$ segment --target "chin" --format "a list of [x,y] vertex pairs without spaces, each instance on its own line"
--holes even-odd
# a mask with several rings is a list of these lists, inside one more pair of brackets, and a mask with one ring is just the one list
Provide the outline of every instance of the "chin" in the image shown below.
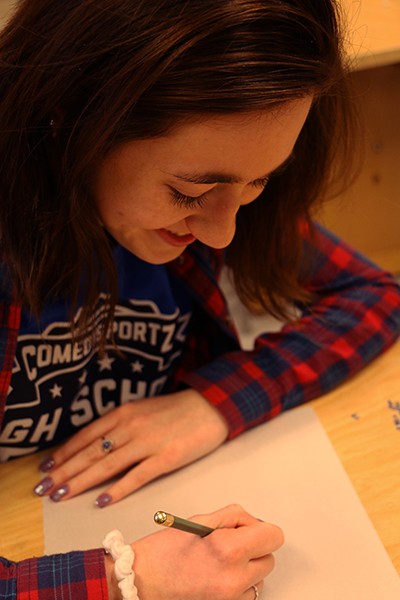
[[110,233],[117,243],[123,247],[129,252],[141,260],[150,264],[159,265],[165,264],[177,259],[185,250],[186,246],[177,247],[166,243],[157,236],[143,236],[140,232],[128,235],[124,235],[119,231]]
[[183,253],[184,249],[179,249],[174,248],[161,250],[154,248],[150,249],[144,248],[139,248],[134,245],[121,243],[124,248],[141,260],[150,264],[159,265],[165,264],[170,262],[176,259]]

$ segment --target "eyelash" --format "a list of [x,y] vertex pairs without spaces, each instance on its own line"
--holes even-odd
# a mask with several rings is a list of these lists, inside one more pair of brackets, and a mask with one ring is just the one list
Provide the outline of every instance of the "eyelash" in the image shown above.
[[[207,195],[203,194],[197,197],[188,196],[171,187],[170,189],[172,197],[173,204],[184,208],[203,207],[207,201]],[[254,181],[251,185],[256,188],[265,188],[268,182],[269,177],[265,177],[265,178]]]
[[187,208],[192,208],[195,206],[200,208],[204,206],[207,200],[205,193],[197,197],[193,197],[183,194],[174,188],[170,188],[173,204],[180,207]]

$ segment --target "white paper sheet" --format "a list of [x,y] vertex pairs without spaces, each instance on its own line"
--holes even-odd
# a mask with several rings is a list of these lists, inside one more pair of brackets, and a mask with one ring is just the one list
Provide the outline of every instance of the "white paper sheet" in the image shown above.
[[158,529],[151,518],[157,510],[164,510],[183,517],[198,513],[211,511],[233,502],[239,503],[252,513],[265,520],[279,524],[285,532],[286,544],[276,554],[276,568],[268,578],[261,598],[271,600],[400,600],[400,579],[348,478],[318,418],[310,407],[302,407],[288,412],[226,444],[211,455],[175,473],[157,481],[115,505],[104,509],[97,509],[93,503],[100,491],[93,490],[79,497],[57,504],[43,500],[46,553],[51,553],[100,546],[105,532],[118,527],[124,534],[125,539],[131,541]]

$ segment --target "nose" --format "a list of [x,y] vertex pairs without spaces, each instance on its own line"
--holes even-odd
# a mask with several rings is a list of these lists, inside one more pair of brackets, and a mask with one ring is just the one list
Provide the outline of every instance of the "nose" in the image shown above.
[[236,224],[236,216],[239,205],[231,206],[211,206],[211,201],[198,212],[186,218],[186,224],[191,233],[201,242],[213,248],[225,248],[232,240],[235,232]]
[[254,200],[260,193],[252,194],[250,198],[249,193],[243,194],[227,193],[221,194],[215,194],[215,196],[208,198],[204,206],[194,213],[186,218],[186,224],[191,233],[201,242],[213,248],[224,248],[229,245],[234,236],[236,228],[236,216],[240,206],[247,204]]

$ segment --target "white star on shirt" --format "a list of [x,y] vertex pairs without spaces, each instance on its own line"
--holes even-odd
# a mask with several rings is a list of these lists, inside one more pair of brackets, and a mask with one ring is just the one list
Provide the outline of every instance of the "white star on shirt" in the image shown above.
[[55,399],[57,397],[62,397],[62,395],[61,393],[63,388],[57,384],[55,382],[53,386],[50,390],[51,395],[52,394],[53,399]]
[[115,360],[115,359],[110,357],[106,354],[102,359],[98,359],[99,371],[101,372],[105,370],[112,370],[112,364]]
[[82,385],[86,382],[86,380],[88,373],[86,369],[82,372],[82,374],[80,378],[78,378],[78,382]]
[[133,364],[132,362],[131,365],[133,373],[142,373],[144,366],[140,361],[136,360]]

